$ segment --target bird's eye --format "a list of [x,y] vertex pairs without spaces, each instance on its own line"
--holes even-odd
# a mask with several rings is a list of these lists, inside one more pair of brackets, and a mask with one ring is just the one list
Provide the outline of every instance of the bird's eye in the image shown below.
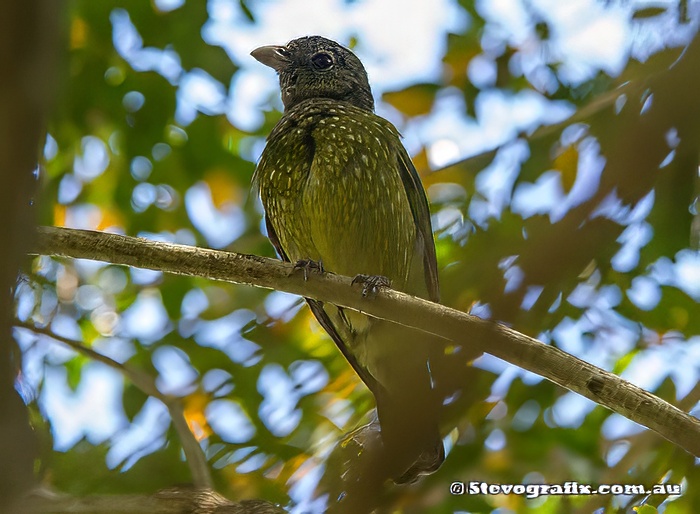
[[315,68],[322,70],[329,69],[334,63],[332,57],[328,53],[320,52],[312,56],[311,61]]

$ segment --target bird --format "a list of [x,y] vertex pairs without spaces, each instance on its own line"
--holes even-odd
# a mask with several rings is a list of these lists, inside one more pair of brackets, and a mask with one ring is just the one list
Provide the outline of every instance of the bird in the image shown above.
[[[327,271],[353,277],[364,284],[363,294],[369,296],[390,283],[392,288],[436,302],[440,299],[437,261],[428,200],[418,174],[395,126],[374,112],[374,101],[366,70],[358,57],[350,49],[322,36],[308,36],[292,40],[285,45],[262,46],[250,53],[255,59],[278,72],[284,113],[270,134],[252,177],[264,209],[267,236],[281,258],[305,270]],[[396,484],[412,483],[437,470],[446,457],[438,422],[444,394],[440,392],[440,379],[434,371],[446,342],[439,337],[313,299],[307,299],[310,310],[375,397],[382,442],[387,458],[379,460]]]

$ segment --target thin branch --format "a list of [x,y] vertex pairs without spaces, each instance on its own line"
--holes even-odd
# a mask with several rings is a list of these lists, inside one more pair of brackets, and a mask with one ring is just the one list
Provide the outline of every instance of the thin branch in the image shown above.
[[352,286],[350,278],[332,274],[310,274],[307,280],[290,265],[273,259],[166,243],[100,232],[41,226],[35,253],[49,255],[90,259],[185,275],[196,276],[278,290],[328,302],[438,335],[457,344],[474,347],[548,379],[652,430],[695,456],[700,456],[700,421],[665,401],[613,374],[502,325],[393,290],[384,290],[371,300],[362,297],[357,286]]
[[167,407],[172,420],[182,445],[195,487],[210,489],[213,483],[204,452],[187,424],[179,397],[163,394],[158,389],[153,378],[147,374],[128,365],[123,364],[88,347],[77,341],[55,334],[46,328],[42,328],[28,323],[17,322],[14,326],[23,328],[42,335],[61,343],[81,354],[115,369],[125,376],[140,390],[145,394],[159,400]]
[[694,408],[697,403],[700,402],[700,383],[699,381],[678,403],[680,409],[689,411]]
[[37,491],[26,499],[22,505],[22,514],[38,514],[42,513],[63,514],[228,514],[285,514],[285,510],[271,503],[261,500],[245,500],[233,503],[212,490],[206,489],[167,489],[152,495],[98,495],[79,497],[60,494],[42,490]]

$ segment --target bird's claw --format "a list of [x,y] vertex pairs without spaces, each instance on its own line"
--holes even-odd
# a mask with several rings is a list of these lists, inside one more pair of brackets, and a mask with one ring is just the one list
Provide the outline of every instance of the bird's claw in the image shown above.
[[379,292],[381,288],[387,288],[391,286],[391,282],[387,277],[379,275],[372,275],[358,274],[353,278],[352,283],[353,285],[359,283],[363,284],[362,293],[362,297],[374,297]]
[[323,265],[322,260],[316,261],[309,259],[299,259],[294,265],[294,270],[303,270],[304,281],[308,280],[308,274],[311,272],[316,272],[321,274],[325,272]]

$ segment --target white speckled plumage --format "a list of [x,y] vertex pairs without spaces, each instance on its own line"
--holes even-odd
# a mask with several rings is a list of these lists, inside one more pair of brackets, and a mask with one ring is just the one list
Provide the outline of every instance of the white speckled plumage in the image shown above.
[[[254,177],[265,209],[269,236],[282,257],[293,262],[301,260],[322,261],[326,270],[345,275],[379,275],[389,278],[396,289],[436,301],[439,297],[436,260],[427,200],[420,181],[394,125],[373,113],[373,101],[364,69],[356,56],[336,43],[316,36],[292,41],[285,47],[263,47],[252,54],[279,72],[285,113],[270,135]],[[445,458],[437,422],[443,398],[437,393],[429,369],[442,353],[442,341],[418,331],[309,299],[310,309],[375,395],[384,440],[394,460],[393,476],[402,482],[414,480],[417,475],[434,471]],[[311,61],[320,54],[337,65],[329,71],[318,71]]]

